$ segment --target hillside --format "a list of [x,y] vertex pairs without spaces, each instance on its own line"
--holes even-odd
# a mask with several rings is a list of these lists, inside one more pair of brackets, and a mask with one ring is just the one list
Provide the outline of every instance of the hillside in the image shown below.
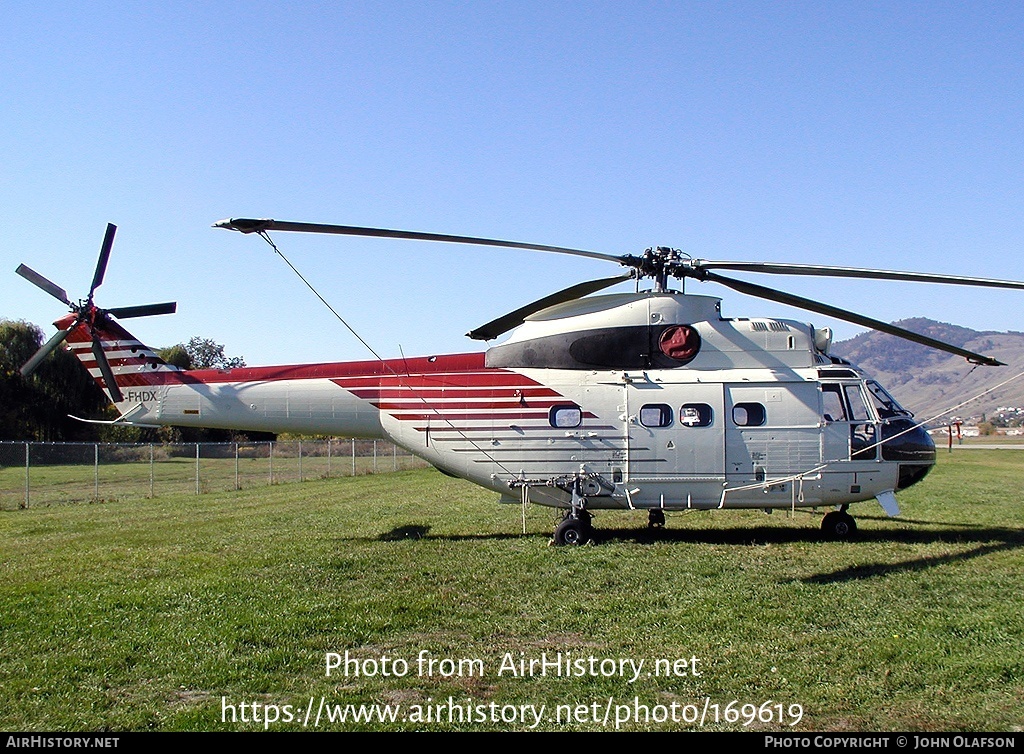
[[[873,376],[921,420],[927,420],[1007,380],[1024,371],[1024,332],[977,331],[924,318],[914,318],[895,322],[900,327],[995,358],[1008,365],[1000,367],[974,366],[962,358],[883,333],[871,331],[833,345],[831,353],[857,364]],[[932,422],[940,425],[949,416],[971,417],[992,416],[999,406],[1024,406],[1024,376]]]

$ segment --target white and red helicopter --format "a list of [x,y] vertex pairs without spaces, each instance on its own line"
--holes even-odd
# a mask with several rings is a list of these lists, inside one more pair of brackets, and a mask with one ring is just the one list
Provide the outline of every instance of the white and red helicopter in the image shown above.
[[[859,278],[1024,289],[1023,282],[856,268],[693,259],[672,248],[656,247],[636,256],[463,236],[258,219],[229,219],[214,226],[264,236],[270,231],[293,231],[470,244],[563,253],[612,262],[628,269],[624,274],[571,286],[468,332],[472,339],[491,340],[513,330],[505,341],[480,352],[385,360],[189,371],[170,366],[116,320],[175,312],[175,303],[101,309],[92,302],[109,260],[116,226],[108,225],[88,297],[73,304],[63,289],[22,264],[16,272],[70,307],[71,312],[54,323],[59,330],[22,369],[26,377],[65,340],[122,414],[117,423],[147,426],[169,425],[388,439],[443,471],[499,493],[503,502],[530,502],[565,510],[553,536],[558,544],[581,544],[593,537],[591,510],[623,509],[647,511],[649,526],[663,526],[667,510],[836,508],[823,517],[822,530],[834,539],[852,535],[857,525],[846,509],[852,503],[876,499],[890,516],[899,514],[895,493],[923,479],[935,462],[935,446],[923,427],[878,384],[856,366],[829,354],[831,331],[787,319],[722,317],[720,299],[668,289],[669,278],[716,282],[740,292],[879,330],[987,365],[1001,365],[997,360],[836,307],[721,275],[718,270]],[[589,296],[626,280],[653,278],[652,290]]]

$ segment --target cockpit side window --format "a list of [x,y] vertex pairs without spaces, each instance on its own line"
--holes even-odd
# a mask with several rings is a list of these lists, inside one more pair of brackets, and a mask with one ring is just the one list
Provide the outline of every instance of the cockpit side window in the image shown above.
[[872,380],[868,380],[866,384],[873,403],[879,416],[883,420],[900,416],[912,418],[913,414],[905,409],[880,385]]
[[845,384],[844,389],[847,399],[847,403],[850,409],[851,420],[857,422],[869,421],[871,418],[870,413],[860,386],[855,384]]

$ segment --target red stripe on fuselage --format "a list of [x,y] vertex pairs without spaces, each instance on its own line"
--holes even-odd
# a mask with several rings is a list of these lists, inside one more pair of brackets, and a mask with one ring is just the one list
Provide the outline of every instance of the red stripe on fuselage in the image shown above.
[[360,376],[331,378],[340,386],[352,391],[370,387],[391,388],[457,388],[476,387],[515,388],[536,386],[540,384],[514,372],[498,369],[477,372],[445,371],[424,374],[413,371],[404,373],[373,376]]
[[[505,427],[497,427],[493,424],[483,425],[456,425],[450,422],[444,425],[438,424],[413,428],[419,432],[430,432],[431,436],[446,434],[455,434],[462,435],[475,432],[487,433],[487,435],[502,440],[508,440],[512,441],[525,439],[520,433],[535,432],[542,432],[551,433],[555,431],[546,421],[542,424],[509,425]],[[618,431],[615,427],[608,425],[587,425],[584,429],[589,432],[604,431]],[[542,439],[566,440],[565,432],[561,434],[551,434],[547,437],[532,437],[531,440]],[[616,436],[606,436],[593,439],[610,440],[623,440],[627,438]],[[497,430],[504,430],[506,435],[496,435]],[[448,440],[455,440],[459,438],[444,438]]]
[[377,361],[366,361],[260,367],[245,367],[226,370],[191,370],[186,373],[198,381],[206,383],[279,381],[284,380],[330,379],[344,387],[349,380],[371,380],[370,384],[388,384],[391,380],[407,385],[411,376],[433,381],[427,384],[437,384],[437,379],[450,379],[449,373],[484,368],[484,353],[471,353],[445,356]]
[[528,386],[539,384],[505,370],[494,370],[499,373],[479,375],[465,370],[483,369],[483,353],[472,353],[436,357],[379,361],[346,362],[258,367],[245,367],[219,370],[155,371],[138,375],[152,385],[250,383],[271,382],[292,380],[330,379],[346,390],[353,383],[366,387],[399,387],[407,385],[454,386],[470,384],[485,385],[493,382]]
[[549,388],[541,387],[503,388],[454,386],[444,387],[427,387],[415,388],[411,386],[397,387],[354,387],[346,386],[347,390],[358,397],[370,400],[402,400],[452,398],[462,399],[485,398],[501,399],[499,398],[526,399],[560,397],[559,393]]
[[400,402],[392,401],[381,402],[373,401],[373,405],[385,411],[421,410],[427,408],[445,413],[455,409],[476,409],[480,410],[493,409],[547,409],[560,403],[556,400],[506,401],[495,402],[481,401],[443,401],[425,398],[421,400],[412,399]]
[[[456,420],[467,421],[475,420],[482,421],[504,421],[510,419],[540,419],[547,420],[549,414],[545,411],[541,412],[478,413],[454,413],[442,412],[410,414],[402,412],[389,411],[388,413],[394,418],[401,421],[424,421],[431,420],[448,422]],[[422,407],[428,410],[435,407],[429,406]]]

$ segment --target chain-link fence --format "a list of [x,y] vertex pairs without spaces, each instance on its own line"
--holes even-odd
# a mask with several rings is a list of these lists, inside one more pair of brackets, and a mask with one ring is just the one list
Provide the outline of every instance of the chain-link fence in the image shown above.
[[0,510],[38,506],[174,494],[195,494],[325,478],[387,472],[427,466],[425,462],[393,444],[379,440],[336,439],[330,440],[226,443],[141,444],[0,442]]

